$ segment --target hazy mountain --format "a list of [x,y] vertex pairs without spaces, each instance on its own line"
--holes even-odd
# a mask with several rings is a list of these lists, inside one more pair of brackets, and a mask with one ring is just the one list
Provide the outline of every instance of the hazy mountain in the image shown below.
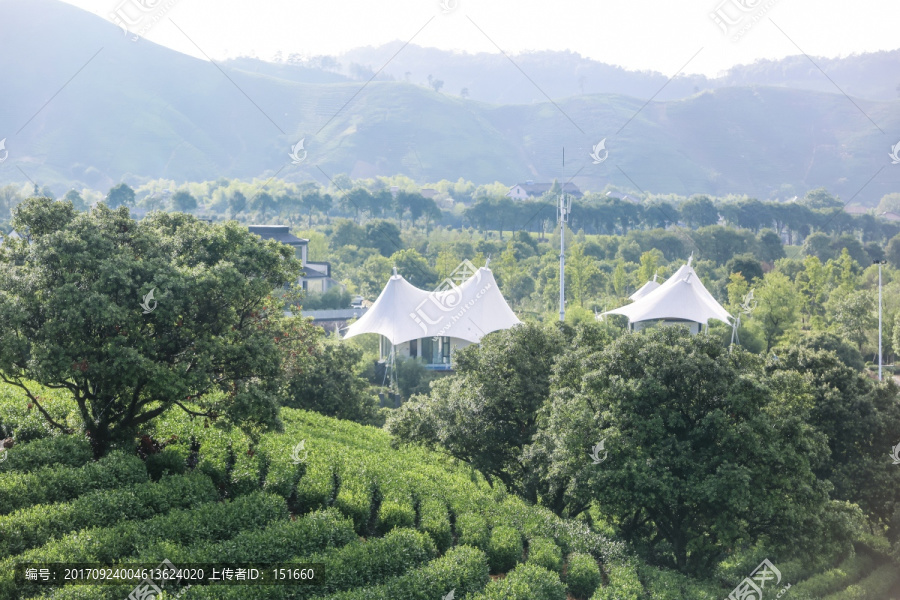
[[[0,184],[31,179],[61,192],[73,185],[104,190],[122,179],[132,184],[159,176],[179,181],[278,176],[290,180],[316,179],[323,183],[340,172],[359,177],[404,173],[421,181],[464,178],[479,182],[572,177],[582,188],[600,190],[608,183],[662,193],[746,193],[762,197],[791,196],[822,185],[848,199],[878,173],[853,202],[872,204],[886,192],[900,190],[900,166],[890,165],[889,150],[900,138],[900,101],[883,99],[891,71],[873,72],[897,61],[897,52],[839,60],[829,67],[848,74],[845,90],[861,90],[875,99],[848,99],[831,86],[815,92],[800,88],[815,75],[787,60],[781,66],[761,64],[731,71],[730,79],[773,86],[724,87],[698,78],[675,79],[663,91],[681,99],[647,101],[666,80],[661,74],[631,73],[564,53],[540,53],[516,59],[556,102],[530,101],[509,92],[510,86],[540,94],[520,73],[501,57],[457,55],[413,47],[405,48],[379,79],[367,85],[366,50],[312,63],[275,64],[244,58],[217,66],[141,40],[132,43],[114,24],[56,0],[3,0],[0,4],[0,81],[4,82],[0,114],[0,139],[5,138],[9,156],[0,166]],[[593,145],[605,138],[610,158],[597,165],[588,157]],[[290,148],[303,138],[308,156],[300,165],[291,164]],[[429,74],[446,82],[441,94],[423,85]],[[474,99],[496,83],[494,103]],[[470,99],[461,99],[450,84],[470,87]],[[570,89],[585,72],[585,94]],[[595,87],[593,72],[605,82],[606,90]],[[567,166],[560,164],[563,145],[567,150]]]

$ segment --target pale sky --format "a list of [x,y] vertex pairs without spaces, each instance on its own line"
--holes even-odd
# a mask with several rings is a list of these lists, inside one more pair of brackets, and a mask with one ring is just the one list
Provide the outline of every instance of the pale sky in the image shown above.
[[[531,50],[571,50],[589,58],[635,70],[653,70],[671,76],[680,70],[712,76],[736,64],[749,64],[760,58],[776,59],[804,52],[813,56],[838,57],[864,52],[899,48],[900,3],[895,0],[462,0],[258,0],[66,0],[71,4],[112,21],[112,14],[141,15],[138,6],[153,7],[147,13],[158,21],[143,36],[154,42],[203,59],[203,54],[185,37],[185,33],[213,60],[248,55],[270,60],[277,52],[307,56],[341,53],[352,48],[414,38],[416,45],[468,52],[498,52],[497,46],[511,55]],[[727,36],[710,15],[718,10],[719,18],[733,23]]]

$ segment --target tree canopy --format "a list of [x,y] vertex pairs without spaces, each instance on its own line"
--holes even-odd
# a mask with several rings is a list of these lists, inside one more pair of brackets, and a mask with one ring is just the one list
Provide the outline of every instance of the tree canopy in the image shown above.
[[[272,292],[298,278],[300,266],[289,247],[260,240],[235,222],[212,226],[184,214],[154,213],[140,222],[133,221],[125,207],[113,210],[101,204],[89,213],[76,213],[71,204],[33,197],[17,207],[13,226],[29,233],[29,238],[0,247],[0,379],[22,388],[51,426],[67,432],[82,427],[90,437],[97,457],[106,453],[112,443],[131,437],[140,427],[175,406],[197,417],[233,419],[246,427],[273,425],[276,421],[275,382],[281,368],[277,340],[289,327]],[[32,382],[70,392],[82,423],[58,422],[45,410],[40,397],[31,391]]]

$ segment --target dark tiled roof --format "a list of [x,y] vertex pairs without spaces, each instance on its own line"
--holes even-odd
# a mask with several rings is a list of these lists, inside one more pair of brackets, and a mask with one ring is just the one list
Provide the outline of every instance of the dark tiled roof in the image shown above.
[[[540,196],[552,189],[553,183],[517,183],[515,187],[517,186],[522,188],[530,195]],[[582,196],[582,193],[578,187],[573,183],[570,182],[564,185],[564,191],[578,197]]]
[[268,225],[264,226],[248,226],[250,232],[258,235],[265,240],[273,240],[294,246],[308,244],[308,240],[299,238],[291,234],[288,226],[283,226]]

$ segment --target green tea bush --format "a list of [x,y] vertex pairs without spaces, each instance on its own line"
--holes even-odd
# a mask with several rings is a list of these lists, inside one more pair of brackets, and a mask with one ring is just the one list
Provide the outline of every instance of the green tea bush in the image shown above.
[[420,529],[424,531],[430,535],[439,551],[443,554],[452,544],[452,534],[447,507],[444,502],[436,498],[426,498],[421,501],[420,516]]
[[680,600],[684,598],[689,598],[699,600],[720,600],[723,596],[721,588],[712,583],[696,580],[675,571],[641,565],[639,569],[640,581],[644,581],[644,586],[652,598],[663,600]]
[[560,573],[562,566],[562,553],[560,549],[552,539],[546,538],[534,538],[529,540],[528,551],[527,564],[534,564],[553,572]]
[[411,501],[405,502],[399,502],[395,500],[386,500],[381,503],[378,514],[376,534],[380,535],[384,535],[396,528],[414,527],[415,519],[415,511]]
[[489,543],[488,556],[490,566],[493,573],[503,573],[509,571],[522,559],[523,549],[522,535],[515,529],[509,526],[499,525],[492,530]]
[[163,476],[183,474],[186,471],[185,458],[176,448],[165,448],[162,452],[148,455],[145,460],[145,464],[148,474],[153,481],[159,481]]
[[0,556],[12,555],[44,544],[51,538],[80,529],[105,525],[119,521],[145,519],[158,514],[163,514],[175,508],[189,508],[218,499],[216,491],[209,478],[199,473],[185,476],[166,477],[158,483],[146,482],[109,490],[99,490],[88,493],[68,503],[37,505],[0,517]]
[[839,592],[825,597],[825,600],[862,600],[887,598],[889,592],[900,580],[900,572],[896,565],[888,564],[878,568],[867,577],[855,584],[851,585]]
[[644,589],[638,577],[636,568],[630,564],[617,564],[609,566],[607,572],[609,581],[609,585],[597,589],[591,600],[642,600],[644,593]]
[[88,491],[98,489],[107,489],[147,481],[148,477],[144,464],[137,456],[129,455],[117,451],[110,454],[96,462],[91,462],[81,467],[60,466],[39,468],[29,473],[8,472],[0,474],[0,514],[7,514],[15,510],[33,505],[60,502],[75,498]]
[[873,566],[873,560],[869,555],[856,554],[847,558],[836,568],[815,575],[792,586],[791,591],[791,597],[797,600],[813,600],[836,592],[856,581]]
[[557,574],[535,564],[520,564],[504,578],[496,580],[488,584],[482,593],[475,596],[475,600],[566,600],[566,589]]
[[566,569],[566,583],[569,593],[578,600],[588,600],[602,583],[602,575],[599,566],[594,558],[587,554],[573,553],[568,558]]
[[74,435],[59,435],[52,437],[38,439],[28,443],[19,443],[12,449],[8,450],[5,461],[0,463],[0,473],[16,471],[21,472],[29,472],[42,467],[48,467],[58,465],[73,467],[79,467],[84,465],[92,459],[92,451],[89,443],[85,438]]
[[328,600],[431,600],[444,597],[455,589],[455,597],[462,598],[467,594],[482,590],[489,579],[487,562],[484,553],[479,550],[466,546],[457,546],[448,551],[445,555],[421,567],[410,571],[383,584],[345,592],[334,595]]
[[457,516],[456,527],[459,545],[469,545],[485,551],[489,550],[490,532],[486,520],[481,514],[475,513],[466,513]]

